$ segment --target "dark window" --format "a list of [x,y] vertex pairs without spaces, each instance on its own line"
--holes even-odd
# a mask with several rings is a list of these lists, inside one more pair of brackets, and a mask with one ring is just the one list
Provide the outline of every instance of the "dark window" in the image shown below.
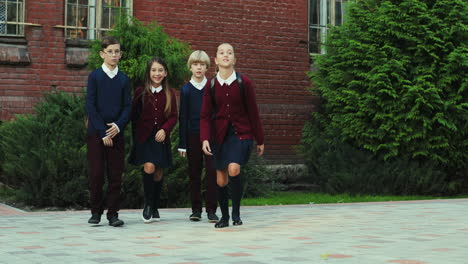
[[132,0],[65,0],[66,7],[65,22],[65,36],[69,39],[94,39],[99,38],[105,35],[105,31],[112,29],[116,22],[120,13],[124,12],[127,14],[131,14],[132,4]]
[[344,16],[343,13],[346,0],[309,0],[309,53],[325,53],[325,50],[322,46],[323,43],[327,34],[327,30],[329,25],[342,25]]
[[0,0],[0,36],[24,36],[24,0]]

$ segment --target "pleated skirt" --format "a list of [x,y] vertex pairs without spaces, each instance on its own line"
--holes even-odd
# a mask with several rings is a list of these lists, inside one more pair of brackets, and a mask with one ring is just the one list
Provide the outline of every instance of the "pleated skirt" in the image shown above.
[[135,165],[140,165],[148,162],[153,163],[156,167],[161,168],[167,168],[172,166],[172,153],[170,141],[169,143],[163,142],[157,142],[155,139],[155,135],[159,129],[155,126],[152,131],[151,135],[145,142],[141,143],[135,140],[134,142],[135,154],[134,152],[135,159],[131,163]]
[[230,163],[236,163],[240,165],[245,165],[249,160],[252,149],[253,143],[253,139],[245,139],[241,140],[236,136],[234,128],[232,124],[230,124],[227,132],[222,144],[213,143],[212,149],[213,153],[213,157],[214,165],[217,170],[225,170]]

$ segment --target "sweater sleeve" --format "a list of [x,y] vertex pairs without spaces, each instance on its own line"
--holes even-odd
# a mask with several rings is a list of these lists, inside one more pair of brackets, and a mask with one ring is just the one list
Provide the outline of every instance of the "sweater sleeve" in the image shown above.
[[180,95],[180,101],[179,108],[180,106],[179,115],[179,144],[178,148],[181,149],[187,149],[188,126],[188,104],[189,100],[188,99],[189,95],[188,93],[189,87],[186,85],[184,85],[181,90]]
[[172,89],[170,90],[171,96],[171,111],[169,116],[165,122],[161,125],[161,129],[165,129],[164,130],[166,133],[166,135],[169,135],[173,129],[177,122],[177,102],[174,90]]
[[123,129],[129,121],[131,113],[131,104],[132,106],[131,99],[131,89],[130,80],[129,78],[125,78],[125,83],[123,87],[122,94],[123,92],[122,100],[122,104],[123,110],[122,110],[118,120],[115,122],[121,131],[123,130]]
[[97,102],[97,84],[96,75],[94,71],[89,75],[88,79],[86,99],[86,110],[89,120],[92,125],[98,132],[100,137],[102,138],[106,137],[106,125],[102,117],[98,113],[96,108]]
[[211,122],[212,111],[211,88],[211,79],[210,81],[209,79],[204,88],[204,92],[200,116],[200,141],[202,142],[205,140],[210,140]]
[[243,77],[243,81],[245,89],[245,98],[247,106],[247,110],[249,119],[253,132],[256,141],[258,145],[264,144],[264,132],[262,124],[260,118],[258,107],[256,100],[256,96],[254,90],[252,82],[247,78]]

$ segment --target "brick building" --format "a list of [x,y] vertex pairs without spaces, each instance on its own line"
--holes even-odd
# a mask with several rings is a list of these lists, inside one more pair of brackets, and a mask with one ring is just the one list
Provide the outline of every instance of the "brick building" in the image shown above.
[[86,39],[99,38],[104,31],[112,27],[119,7],[124,9],[140,20],[148,22],[155,20],[165,28],[166,33],[190,44],[193,49],[205,49],[210,56],[214,56],[217,45],[222,42],[229,42],[235,47],[238,58],[236,69],[254,79],[261,116],[266,133],[266,158],[273,163],[298,163],[300,159],[291,147],[299,143],[303,124],[315,107],[316,99],[305,90],[310,84],[305,72],[309,69],[309,52],[315,52],[311,46],[320,34],[320,27],[314,27],[313,19],[308,12],[313,9],[323,16],[319,5],[328,1],[293,0],[289,1],[241,0],[222,0],[218,1],[202,0],[187,1],[183,0],[162,1],[153,0],[0,0],[0,120],[8,120],[16,113],[32,112],[33,105],[41,99],[43,93],[56,90],[75,92],[81,92],[86,85],[88,70],[85,66],[87,54]]

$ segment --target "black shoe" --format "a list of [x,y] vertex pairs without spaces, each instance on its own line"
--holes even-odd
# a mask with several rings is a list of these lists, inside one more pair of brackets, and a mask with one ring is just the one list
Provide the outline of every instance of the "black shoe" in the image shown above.
[[233,224],[234,226],[238,226],[243,224],[242,220],[241,220],[240,216],[236,215],[234,215],[232,216]]
[[201,212],[197,211],[198,212],[194,212],[191,214],[189,219],[192,221],[200,221],[201,219]]
[[243,223],[241,219],[237,219],[239,220],[233,220],[233,225],[236,226],[242,225]]
[[150,223],[152,219],[151,207],[149,205],[145,205],[143,209],[142,215],[142,219],[144,222],[145,223]]
[[120,220],[117,216],[113,216],[108,219],[109,221],[109,225],[115,227],[121,226],[124,225],[124,221]]
[[89,224],[93,224],[96,225],[100,223],[101,218],[101,214],[95,213],[93,213],[91,217],[88,221]]
[[208,222],[213,223],[214,223],[218,222],[219,218],[218,217],[215,213],[212,212],[208,212],[207,214]]
[[159,222],[160,221],[160,217],[158,209],[154,209],[152,214],[152,218],[151,221]]
[[226,218],[222,217],[221,220],[220,220],[216,223],[214,227],[217,228],[221,228],[228,227],[229,225],[229,218]]

